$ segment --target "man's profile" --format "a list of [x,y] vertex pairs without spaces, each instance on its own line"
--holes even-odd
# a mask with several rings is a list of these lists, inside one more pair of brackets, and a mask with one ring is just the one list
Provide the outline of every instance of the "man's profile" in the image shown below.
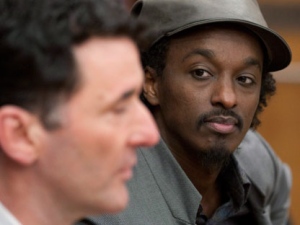
[[115,1],[97,0],[3,0],[0,4],[0,176],[0,225],[28,225],[71,224],[88,214],[102,213],[114,213],[124,209],[128,201],[126,183],[132,176],[132,168],[137,162],[135,149],[139,146],[150,146],[156,143],[158,138],[156,127],[151,115],[139,99],[143,78],[137,47],[134,41],[138,37],[139,29],[137,24],[129,19],[127,14]]

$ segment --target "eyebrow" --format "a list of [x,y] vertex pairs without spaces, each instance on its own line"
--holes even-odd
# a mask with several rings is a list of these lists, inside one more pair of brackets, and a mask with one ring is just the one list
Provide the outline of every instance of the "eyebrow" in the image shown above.
[[136,91],[133,89],[131,89],[126,91],[115,101],[116,103],[124,101],[128,99],[135,94]]
[[[126,100],[130,99],[134,94],[135,96],[136,91],[133,87],[132,89],[125,90],[121,95],[115,96],[111,98],[109,98],[107,104],[106,102],[105,106],[99,106],[101,107],[103,111],[109,110],[113,107],[119,104],[122,104],[122,102],[126,102]],[[102,92],[102,95],[99,95],[99,99],[101,103],[103,101],[103,97],[105,100],[105,94],[104,96]]]
[[260,62],[258,62],[260,61],[252,57],[249,57],[244,60],[245,65],[250,66],[257,66],[260,70],[261,72],[262,70],[262,66]]
[[194,49],[193,51],[188,53],[188,54],[183,57],[182,62],[183,62],[188,58],[194,55],[201,55],[209,59],[214,58],[215,56],[214,52],[210,50],[206,49]]
[[[194,50],[183,57],[182,62],[183,62],[190,57],[194,55],[200,55],[209,59],[211,59],[215,57],[215,56],[214,52],[208,49],[196,49]],[[256,59],[252,57],[249,57],[244,60],[244,64],[247,66],[257,66],[262,72],[262,66],[260,62]]]

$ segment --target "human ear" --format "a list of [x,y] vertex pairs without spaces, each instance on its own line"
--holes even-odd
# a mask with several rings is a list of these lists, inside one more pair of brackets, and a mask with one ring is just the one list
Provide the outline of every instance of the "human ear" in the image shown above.
[[143,88],[143,94],[144,96],[150,104],[154,106],[159,104],[158,91],[158,79],[157,72],[151,67],[147,66],[145,69],[145,80]]
[[16,162],[23,165],[29,165],[35,162],[38,156],[38,150],[37,146],[38,140],[36,133],[37,131],[38,119],[34,115],[23,109],[19,107],[15,106],[4,106],[0,108],[0,143],[1,149],[7,157]]

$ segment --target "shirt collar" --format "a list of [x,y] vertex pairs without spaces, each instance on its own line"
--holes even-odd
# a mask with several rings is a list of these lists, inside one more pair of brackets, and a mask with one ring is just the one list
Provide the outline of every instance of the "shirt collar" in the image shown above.
[[[160,190],[174,217],[184,221],[191,221],[195,220],[199,205],[202,199],[201,195],[194,186],[180,166],[163,140],[161,139],[157,145],[149,150],[142,150],[141,153],[147,162]],[[228,165],[228,170],[221,175],[221,178],[226,180],[228,194],[236,209],[240,208],[246,201],[251,183],[244,172],[239,166],[237,161],[233,155]],[[239,188],[235,191],[235,185],[230,181],[235,181]],[[228,176],[231,179],[227,179]]]
[[176,219],[187,222],[194,221],[196,216],[198,207],[201,200],[201,196],[180,166],[162,139],[158,144],[149,150],[147,149],[143,150],[140,152],[146,161],[157,184],[172,214]]
[[0,201],[0,224],[11,225],[22,225],[13,215]]
[[239,210],[246,202],[248,197],[250,186],[251,188],[251,183],[247,176],[240,166],[239,166],[238,162],[233,155],[232,155],[227,166],[222,171],[219,176],[219,182],[223,189],[225,188],[226,193],[229,197],[233,204],[235,210]]

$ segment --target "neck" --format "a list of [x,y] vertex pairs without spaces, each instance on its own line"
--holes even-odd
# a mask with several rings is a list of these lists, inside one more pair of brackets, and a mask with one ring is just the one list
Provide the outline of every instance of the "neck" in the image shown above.
[[171,151],[174,156],[188,177],[192,182],[196,188],[201,194],[203,196],[208,192],[213,189],[215,189],[217,182],[217,178],[220,172],[221,168],[220,166],[213,166],[208,168],[200,163],[199,162],[198,158],[194,156],[189,154],[185,154],[184,152],[175,150],[176,149],[171,149]]
[[173,140],[168,140],[167,136],[162,133],[162,137],[166,143],[175,158],[187,176],[201,195],[202,197],[201,201],[201,205],[203,209],[203,213],[209,218],[213,215],[216,210],[223,202],[225,196],[219,188],[217,180],[224,163],[221,162],[214,164],[213,163],[208,165],[198,152],[192,151],[186,147],[184,148],[175,141]]
[[208,168],[201,166],[196,157],[192,157],[186,154],[181,154],[173,150],[171,150],[174,156],[188,177],[191,181],[202,197],[201,204],[203,209],[203,213],[209,218],[211,217],[216,210],[222,203],[222,193],[218,186],[217,179],[221,169],[223,169],[219,166],[216,166]]
[[50,196],[48,191],[41,187],[30,174],[27,168],[18,168],[18,166],[14,168],[10,167],[10,169],[1,166],[0,173],[0,190],[1,202],[20,223],[24,225],[35,225],[70,224],[75,223],[74,218],[68,216],[65,210],[60,205],[60,201]]
[[203,209],[203,213],[208,217],[211,217],[217,208],[222,204],[224,195],[218,186],[217,179],[221,171],[226,160],[230,157],[230,153],[224,150],[222,145],[218,146],[214,149],[207,149],[200,151],[198,147],[191,144],[189,140],[184,140],[171,130],[167,129],[159,112],[153,113],[160,131],[161,136],[177,161],[202,197],[201,204]]

